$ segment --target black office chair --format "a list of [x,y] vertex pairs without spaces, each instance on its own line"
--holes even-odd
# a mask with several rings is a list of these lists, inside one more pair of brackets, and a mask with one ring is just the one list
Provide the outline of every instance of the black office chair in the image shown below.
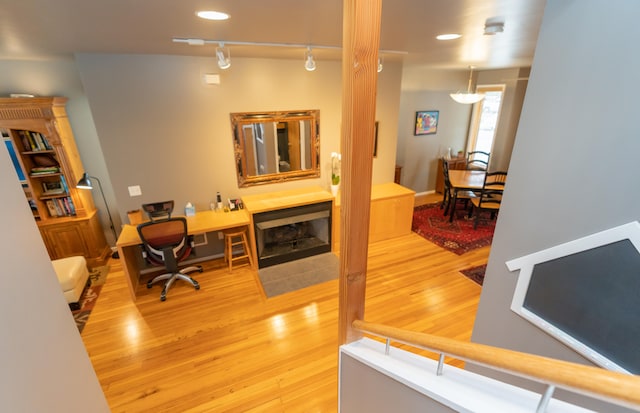
[[177,278],[191,283],[198,291],[200,287],[197,281],[186,274],[195,271],[204,272],[201,266],[191,266],[179,270],[178,263],[190,256],[193,246],[192,237],[188,235],[186,218],[176,217],[158,221],[146,222],[138,225],[137,229],[143,244],[143,254],[149,263],[158,266],[164,266],[168,272],[155,277],[147,283],[147,289],[157,282],[166,280],[160,297],[161,301],[165,301],[167,293]]
[[174,206],[174,200],[169,200],[171,201],[166,201],[150,203],[142,204],[142,209],[146,212],[148,216],[151,221],[156,221],[163,220],[171,218],[171,216]]
[[490,153],[482,151],[472,151],[467,154],[467,165],[466,169],[469,170],[484,170],[484,171],[488,170],[489,161],[490,157]]

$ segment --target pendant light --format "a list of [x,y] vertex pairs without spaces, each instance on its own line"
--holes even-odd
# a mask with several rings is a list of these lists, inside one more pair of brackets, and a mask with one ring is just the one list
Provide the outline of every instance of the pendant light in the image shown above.
[[305,54],[305,69],[308,71],[314,71],[316,68],[316,64],[313,56],[311,47],[307,47],[307,51]]
[[478,102],[482,100],[486,95],[479,93],[475,93],[471,91],[472,83],[472,74],[474,67],[469,65],[470,72],[469,77],[468,88],[466,92],[461,92],[459,91],[455,93],[450,94],[451,98],[457,102],[463,104],[473,104]]

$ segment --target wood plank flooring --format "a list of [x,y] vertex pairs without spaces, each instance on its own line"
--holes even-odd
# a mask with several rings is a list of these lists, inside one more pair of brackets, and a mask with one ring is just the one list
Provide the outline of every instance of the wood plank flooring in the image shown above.
[[[170,291],[166,302],[159,302],[160,285],[148,291],[144,285],[139,286],[137,303],[131,302],[119,260],[111,260],[109,277],[81,335],[112,412],[337,412],[337,344],[338,280],[332,281],[269,299],[264,297],[255,271],[243,266],[229,273],[221,260],[205,263],[205,273],[194,275],[202,287],[198,292],[183,282],[177,282]],[[489,246],[460,256],[442,249],[413,233],[404,237],[372,244],[369,250],[365,318],[369,321],[464,340],[470,339],[481,288],[458,271],[487,262]]]

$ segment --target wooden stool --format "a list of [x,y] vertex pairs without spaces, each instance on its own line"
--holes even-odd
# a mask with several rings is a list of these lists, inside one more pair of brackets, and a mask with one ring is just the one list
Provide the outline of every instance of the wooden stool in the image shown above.
[[[225,248],[224,253],[225,262],[228,262],[229,272],[232,271],[233,262],[244,258],[248,258],[248,265],[253,266],[251,251],[247,238],[247,226],[243,227],[237,227],[229,229],[223,231],[224,235]],[[237,245],[241,245],[243,249],[243,254],[235,257],[233,255],[233,247]]]

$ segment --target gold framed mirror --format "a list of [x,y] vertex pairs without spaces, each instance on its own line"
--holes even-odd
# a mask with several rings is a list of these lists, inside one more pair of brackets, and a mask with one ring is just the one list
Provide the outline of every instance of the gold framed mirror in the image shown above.
[[319,142],[319,110],[305,110],[301,111],[253,112],[230,113],[232,128],[238,186],[245,187],[262,184],[284,182],[297,179],[316,178],[320,176]]

